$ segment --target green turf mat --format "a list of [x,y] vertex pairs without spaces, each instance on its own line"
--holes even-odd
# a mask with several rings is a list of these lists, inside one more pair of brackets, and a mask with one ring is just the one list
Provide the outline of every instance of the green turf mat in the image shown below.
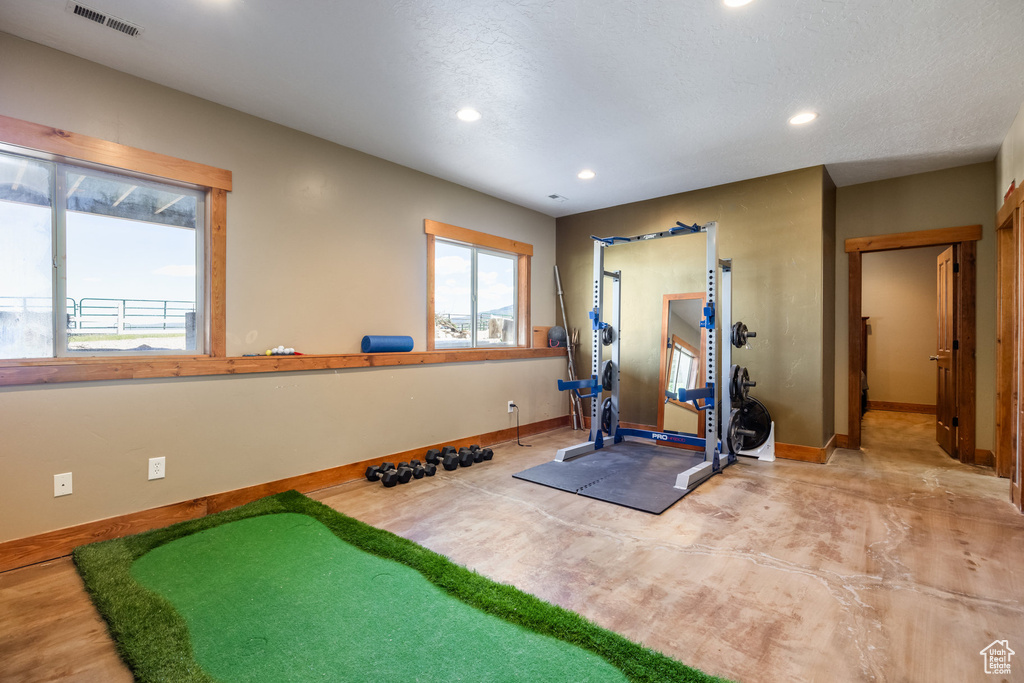
[[119,652],[139,681],[614,681],[719,681],[596,626],[577,615],[505,585],[495,583],[405,539],[354,520],[297,493],[287,492],[221,513],[135,536],[79,547],[73,556],[88,590],[115,639]]
[[227,681],[348,680],[355,681],[626,681],[622,673],[600,657],[574,645],[524,629],[473,608],[445,594],[416,571],[397,562],[376,557],[338,539],[321,523],[305,515],[289,513],[246,519],[201,532],[153,550],[135,562],[131,573],[142,585],[167,598],[187,623],[196,659],[214,677]]

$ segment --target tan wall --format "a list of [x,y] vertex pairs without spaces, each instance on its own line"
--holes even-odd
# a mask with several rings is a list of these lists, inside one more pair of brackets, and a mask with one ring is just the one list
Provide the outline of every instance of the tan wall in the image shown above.
[[[227,325],[229,355],[260,351],[280,343],[308,353],[356,353],[363,334],[412,334],[417,351],[426,348],[425,217],[534,244],[532,308],[534,325],[554,324],[554,219],[343,147],[0,33],[0,113],[231,170],[235,188],[228,198]],[[131,382],[0,388],[0,541],[364,459],[431,443],[515,426],[505,402],[515,399],[525,424],[567,414],[568,404],[555,388],[555,378],[564,376],[564,360],[542,360]],[[72,470],[75,493],[53,499],[52,476]],[[146,482],[147,458],[166,455],[167,479]]]
[[1016,186],[1024,185],[1024,105],[1022,105],[1005,138],[996,157],[996,178],[995,182],[996,210],[1003,205],[1003,197],[1011,181],[1016,180]]
[[925,248],[864,254],[863,259],[862,314],[870,317],[867,348],[868,366],[869,400],[877,401],[934,405],[936,401],[936,366],[928,357],[936,353],[937,312],[936,259],[945,247]]
[[[749,350],[736,350],[734,361],[747,366],[758,386],[752,393],[766,403],[776,423],[778,441],[821,448],[832,435],[824,415],[824,359],[829,341],[824,333],[825,307],[833,304],[823,300],[823,197],[825,178],[822,166],[560,218],[557,222],[557,255],[571,325],[585,328],[592,280],[593,243],[589,236],[635,235],[664,229],[680,221],[688,223],[718,221],[720,257],[734,259],[734,317],[759,334]],[[664,293],[704,292],[705,235],[690,235],[615,247],[606,252],[606,270],[622,270],[623,311],[621,416],[624,421],[651,424],[656,422],[662,303]],[[582,375],[590,375],[589,332],[585,331],[579,361]]]
[[848,311],[848,257],[843,246],[846,238],[977,224],[983,225],[983,238],[978,244],[977,279],[977,447],[990,450],[993,444],[995,387],[995,259],[994,212],[991,199],[995,175],[995,164],[991,162],[840,188],[837,195],[836,286],[835,424],[837,433],[847,433]]

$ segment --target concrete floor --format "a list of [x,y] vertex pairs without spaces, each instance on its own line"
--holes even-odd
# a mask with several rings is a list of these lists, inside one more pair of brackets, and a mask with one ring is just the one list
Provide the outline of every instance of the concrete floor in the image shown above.
[[[863,451],[836,451],[827,466],[779,460],[771,464],[744,459],[658,517],[511,478],[512,473],[550,459],[557,448],[584,440],[567,429],[531,438],[532,449],[502,444],[491,464],[389,490],[359,481],[315,495],[340,511],[413,540],[487,576],[583,614],[599,624],[706,671],[741,681],[984,681],[980,650],[994,640],[1007,638],[1024,653],[1024,518],[1010,505],[1008,481],[949,459],[935,444],[933,416],[872,412],[865,417]],[[1016,669],[1013,680],[1024,680],[1024,660]]]
[[[530,449],[502,443],[492,462],[389,489],[362,480],[312,494],[338,510],[411,539],[481,573],[578,612],[600,624],[701,669],[739,681],[945,681],[1024,680],[1024,661],[1014,661],[1010,677],[985,676],[980,650],[993,641],[1005,639],[1024,657],[1024,518],[1008,502],[1008,481],[949,459],[933,442],[933,416],[872,412],[865,417],[863,451],[837,450],[827,465],[742,460],[658,517],[511,478],[513,473],[552,458],[556,449],[582,440],[582,433],[562,430],[529,438]],[[0,574],[0,681],[129,680],[67,559]]]

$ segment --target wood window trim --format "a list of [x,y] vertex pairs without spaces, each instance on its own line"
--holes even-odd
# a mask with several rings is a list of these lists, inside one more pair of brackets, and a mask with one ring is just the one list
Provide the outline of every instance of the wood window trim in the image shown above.
[[[204,278],[206,296],[208,353],[201,357],[222,358],[226,356],[226,237],[227,193],[232,187],[232,175],[230,171],[43,125],[0,115],[0,143],[54,155],[70,160],[109,167],[114,171],[126,171],[152,176],[158,180],[171,180],[204,187],[206,195],[206,239]],[[4,370],[14,367],[50,367],[58,375],[81,359],[45,359],[1,360]],[[150,363],[153,356],[123,356],[97,359],[94,364],[122,367],[135,363]]]
[[153,176],[157,179],[167,179],[227,191],[232,191],[232,176],[231,171],[189,161],[35,123],[0,115],[0,142],[91,163],[112,167],[113,170],[122,169]]
[[[227,357],[226,352],[226,256],[227,194],[232,188],[232,173],[228,171],[47,126],[0,115],[0,143],[84,162],[200,186],[207,188],[207,262],[205,271],[209,318],[209,354],[201,356],[139,356],[15,359],[0,360],[0,386],[9,386],[77,382],[227,375],[433,364],[439,363],[529,359],[564,356],[564,349],[510,348],[392,354],[339,354],[257,357]],[[529,296],[529,262],[524,270],[520,261],[520,278],[526,280],[525,297]],[[531,246],[513,242],[516,253],[532,254]],[[524,330],[529,331],[529,318],[527,314]]]
[[960,264],[960,281],[957,294],[961,311],[957,333],[961,351],[957,369],[958,404],[960,408],[957,441],[957,451],[961,462],[973,465],[975,457],[976,419],[976,365],[975,361],[976,337],[976,242],[982,238],[982,225],[971,225],[948,228],[853,238],[845,240],[845,250],[849,257],[848,350],[848,422],[847,448],[858,450],[861,444],[861,430],[860,375],[863,350],[860,329],[862,306],[862,254],[872,252],[905,249],[929,246],[954,245]]
[[[517,346],[504,349],[495,349],[494,352],[508,351],[512,348],[529,348],[532,343],[531,324],[531,290],[530,286],[533,246],[527,243],[496,236],[428,219],[424,220],[424,230],[427,236],[427,289],[426,344],[427,352],[436,352],[434,323],[435,309],[435,272],[434,268],[436,239],[441,238],[517,255]],[[443,349],[447,353],[468,353],[481,350],[479,346],[475,348]]]

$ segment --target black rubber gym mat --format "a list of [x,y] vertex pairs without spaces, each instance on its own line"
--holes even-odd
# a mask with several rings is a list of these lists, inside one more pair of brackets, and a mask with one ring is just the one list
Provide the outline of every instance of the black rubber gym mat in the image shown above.
[[689,492],[674,488],[676,475],[703,461],[704,453],[629,441],[624,441],[566,462],[551,461],[517,473],[513,477],[654,514],[661,514]]

